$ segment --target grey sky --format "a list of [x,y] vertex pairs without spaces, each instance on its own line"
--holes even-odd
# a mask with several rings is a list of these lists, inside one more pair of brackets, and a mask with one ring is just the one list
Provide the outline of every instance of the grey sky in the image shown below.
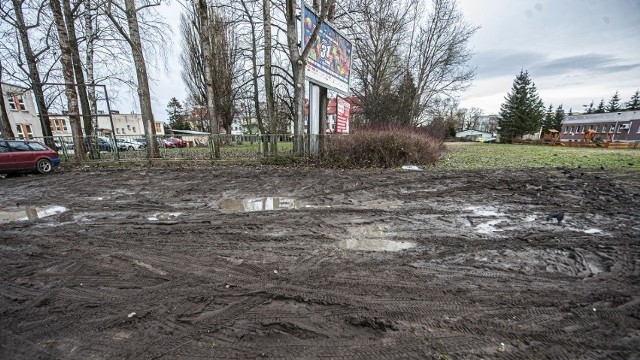
[[472,63],[477,67],[477,76],[471,88],[461,96],[461,106],[468,107],[474,106],[483,109],[486,114],[497,112],[515,77],[521,69],[528,70],[545,104],[564,105],[565,110],[581,111],[592,99],[597,104],[603,97],[607,102],[617,89],[623,101],[627,101],[640,85],[640,0],[460,0],[460,6],[468,21],[482,27],[470,42],[476,53]]
[[[607,102],[617,89],[623,101],[627,101],[640,86],[640,0],[459,0],[459,6],[468,21],[481,27],[471,40],[471,46],[476,54],[471,62],[477,67],[477,76],[472,85],[460,98],[462,107],[477,107],[483,109],[485,114],[497,113],[517,74],[522,69],[528,70],[545,104],[564,105],[565,110],[583,111],[582,105],[587,104],[593,99],[596,105],[603,97]],[[180,74],[178,59],[180,50],[178,25],[181,8],[177,1],[172,1],[169,6],[164,5],[162,11],[173,30],[173,52],[169,56],[168,71],[151,74],[157,80],[152,86],[154,113],[157,120],[166,120],[166,105],[172,96],[182,100],[186,97]]]

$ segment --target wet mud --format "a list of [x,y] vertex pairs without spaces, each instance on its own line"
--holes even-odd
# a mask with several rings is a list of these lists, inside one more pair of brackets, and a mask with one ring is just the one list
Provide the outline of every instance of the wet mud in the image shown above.
[[447,172],[378,170],[356,171],[236,167],[201,169],[69,171],[46,176],[20,176],[0,180],[0,358],[27,359],[139,358],[144,359],[240,358],[449,359],[505,358],[627,359],[640,357],[640,177],[633,172],[579,172],[556,169]]

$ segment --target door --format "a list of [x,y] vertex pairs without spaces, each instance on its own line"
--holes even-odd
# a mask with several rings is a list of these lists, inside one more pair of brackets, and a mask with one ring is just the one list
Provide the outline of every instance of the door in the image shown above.
[[13,160],[11,149],[5,141],[0,141],[0,170],[4,170],[13,169],[15,165],[14,162],[14,158]]
[[12,151],[11,151],[14,168],[19,169],[27,169],[36,167],[35,162],[36,164],[34,153],[25,141],[7,141],[8,144]]

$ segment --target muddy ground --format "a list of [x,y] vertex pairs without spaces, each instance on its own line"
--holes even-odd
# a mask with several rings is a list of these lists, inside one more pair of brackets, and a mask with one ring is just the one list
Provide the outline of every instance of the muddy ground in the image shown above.
[[[354,171],[244,167],[223,167],[208,169],[69,170],[46,176],[25,176],[0,179],[0,359],[68,358],[77,359],[100,358],[329,358],[362,359],[429,358],[591,359],[640,358],[640,175],[636,173],[555,169],[454,172],[378,170]],[[563,222],[546,216],[562,210]]]

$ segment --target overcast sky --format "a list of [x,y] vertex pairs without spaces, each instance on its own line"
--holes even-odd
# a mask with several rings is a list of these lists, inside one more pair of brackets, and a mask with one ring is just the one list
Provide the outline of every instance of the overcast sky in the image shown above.
[[[470,41],[471,47],[476,54],[471,63],[477,67],[477,75],[471,87],[460,96],[461,107],[479,107],[486,114],[496,114],[520,69],[527,70],[538,88],[540,97],[547,106],[564,104],[565,110],[583,111],[583,105],[593,100],[596,105],[603,97],[607,102],[617,89],[625,103],[640,86],[640,0],[459,0],[460,8],[469,22],[481,27]],[[178,55],[180,50],[178,25],[181,9],[175,0],[161,10],[173,30],[173,53],[169,54],[168,71],[157,71],[153,76],[157,81],[152,84],[154,111],[157,120],[166,120],[166,105],[172,96],[184,101],[186,95],[180,74]]]

